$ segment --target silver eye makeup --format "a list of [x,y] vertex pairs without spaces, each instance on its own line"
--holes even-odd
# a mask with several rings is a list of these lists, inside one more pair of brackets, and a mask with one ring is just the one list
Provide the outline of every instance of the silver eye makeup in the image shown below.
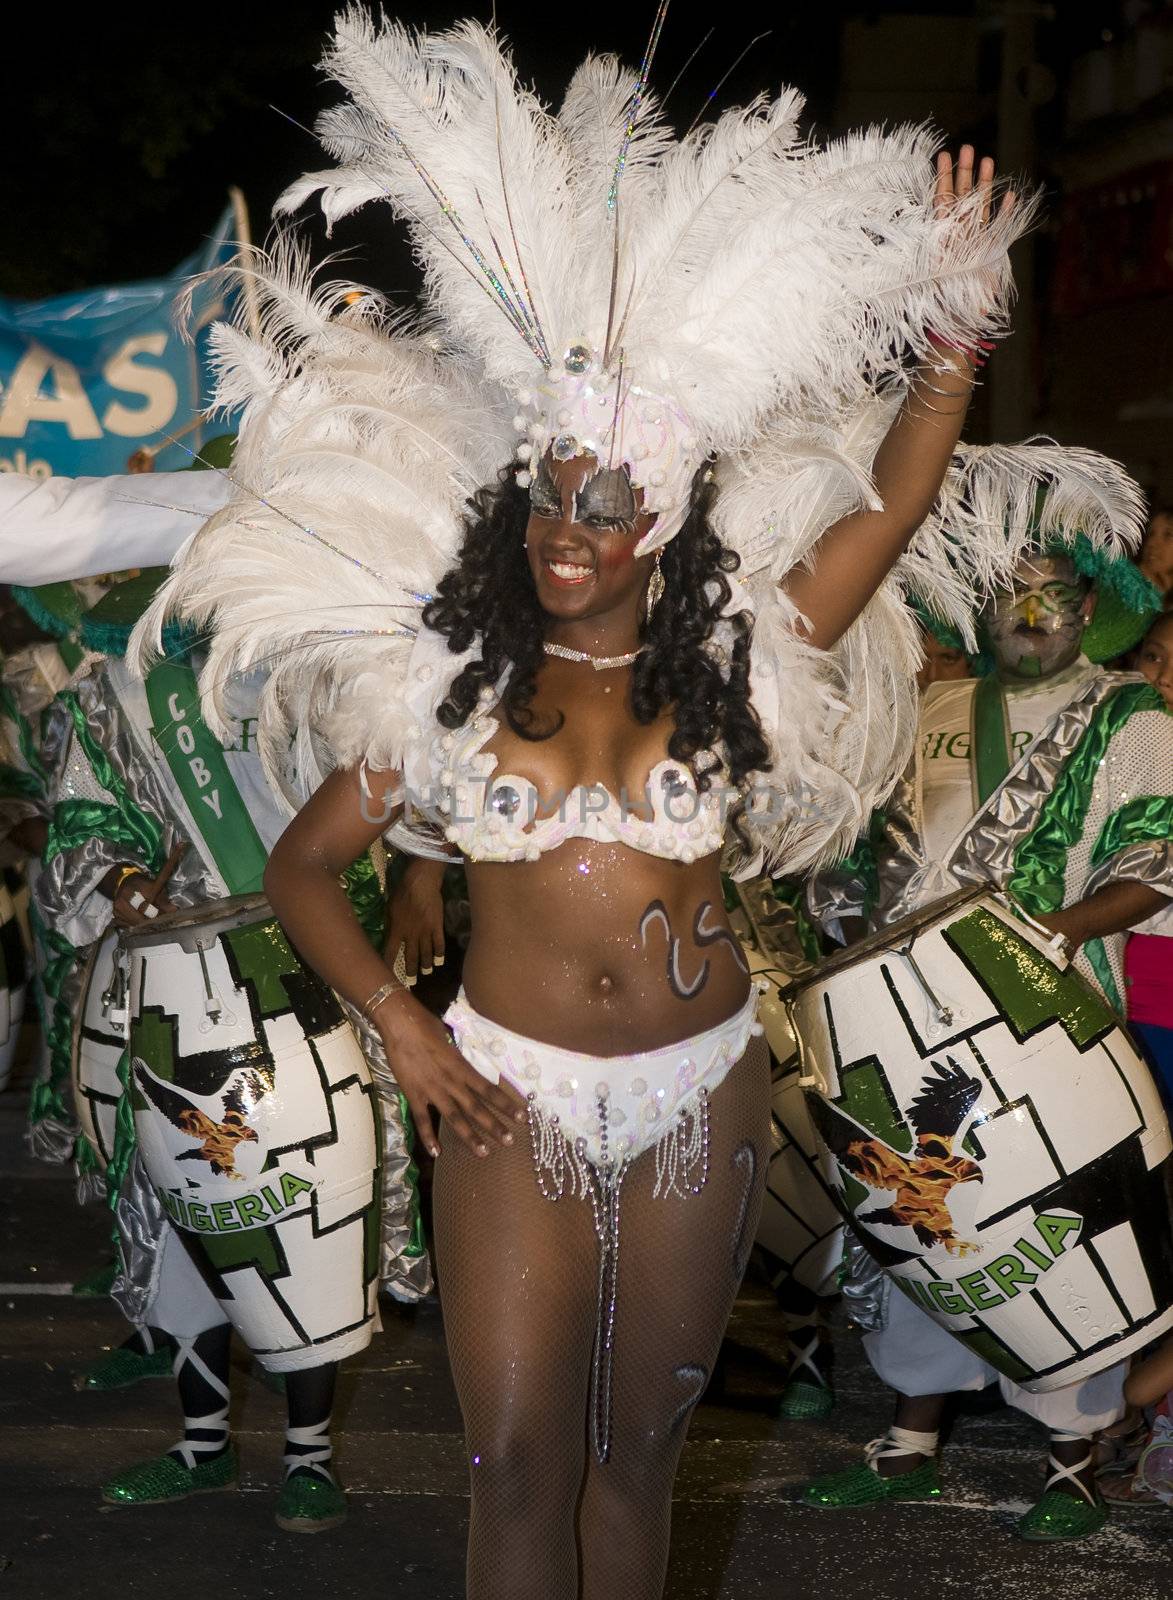
[[561,513],[561,494],[550,472],[547,459],[543,456],[533,478],[530,491],[530,508],[536,515],[544,517],[558,517]]
[[637,511],[633,487],[625,470],[617,468],[609,470],[602,469],[581,485],[575,496],[575,520],[607,528],[620,527],[633,532]]
[[[625,469],[601,469],[583,483],[573,495],[571,520],[599,531],[620,530],[629,534],[634,534],[638,512],[633,487]],[[547,459],[543,457],[534,475],[530,491],[531,513],[544,518],[556,518],[562,515],[561,493],[552,476]]]

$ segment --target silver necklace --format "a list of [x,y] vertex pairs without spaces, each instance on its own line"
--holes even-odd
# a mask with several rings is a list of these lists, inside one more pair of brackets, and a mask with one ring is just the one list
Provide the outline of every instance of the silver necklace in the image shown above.
[[546,655],[578,663],[589,662],[595,671],[600,671],[628,666],[635,662],[642,652],[642,648],[622,655],[605,657],[592,655],[587,652],[574,649],[550,642],[544,642],[543,648]]

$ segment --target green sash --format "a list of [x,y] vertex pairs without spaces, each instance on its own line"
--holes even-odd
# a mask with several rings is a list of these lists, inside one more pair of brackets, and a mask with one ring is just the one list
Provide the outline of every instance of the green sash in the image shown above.
[[152,734],[230,895],[260,891],[268,854],[229,770],[222,748],[202,718],[197,681],[189,665],[165,660],[151,669],[144,683],[152,721]]
[[973,769],[978,806],[983,805],[1005,779],[1012,765],[1010,732],[1005,697],[1000,683],[993,673],[978,680],[973,696],[971,746],[973,753]]

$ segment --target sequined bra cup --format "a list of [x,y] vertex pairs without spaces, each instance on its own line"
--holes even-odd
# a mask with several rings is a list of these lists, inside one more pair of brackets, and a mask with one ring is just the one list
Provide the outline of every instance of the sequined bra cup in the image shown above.
[[492,712],[504,684],[482,690],[477,708],[465,726],[451,731],[440,728],[434,714],[446,688],[467,657],[454,658],[436,637],[423,632],[415,648],[409,704],[416,713],[418,730],[405,761],[404,779],[409,801],[442,828],[446,838],[467,859],[480,862],[533,860],[575,838],[623,845],[644,854],[690,863],[721,849],[732,794],[718,771],[708,792],[699,794],[688,766],[668,758],[653,766],[643,792],[627,798],[617,797],[601,784],[578,785],[567,793],[551,815],[540,816],[536,785],[519,775],[498,771],[498,757],[483,748],[500,726]]

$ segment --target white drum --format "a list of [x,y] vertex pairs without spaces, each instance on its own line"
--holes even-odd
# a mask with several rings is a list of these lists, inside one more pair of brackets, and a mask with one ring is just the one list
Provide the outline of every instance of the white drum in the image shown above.
[[126,962],[120,946],[117,928],[113,928],[89,950],[83,970],[81,992],[74,1020],[71,1067],[74,1108],[82,1132],[104,1169],[113,1157],[116,1113],[123,1089],[117,1071],[126,1044],[127,1012]]
[[342,1359],[368,1345],[375,1323],[379,1260],[379,1147],[375,1091],[365,1057],[334,993],[296,956],[263,896],[251,894],[168,915],[123,935],[130,962],[129,1048],[136,1132],[146,1170],[172,1220],[202,1256],[206,1274],[231,1321],[256,1355],[272,1370],[292,1370]]
[[1081,1380],[1121,1359],[1173,1326],[1173,1247],[1167,1190],[1173,1146],[1158,1091],[1117,1016],[1058,953],[1046,930],[1023,919],[998,894],[960,892],[828,961],[797,986],[789,1000],[814,1124],[834,1159],[841,1198],[858,1234],[901,1291],[988,1362],[1030,1390],[1047,1391]]

